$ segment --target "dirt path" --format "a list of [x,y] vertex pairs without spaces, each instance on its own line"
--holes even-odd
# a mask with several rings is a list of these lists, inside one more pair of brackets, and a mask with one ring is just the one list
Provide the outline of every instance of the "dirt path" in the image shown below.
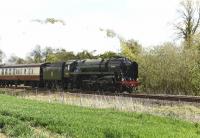
[[7,138],[9,137],[4,134],[5,133],[0,133],[0,138]]

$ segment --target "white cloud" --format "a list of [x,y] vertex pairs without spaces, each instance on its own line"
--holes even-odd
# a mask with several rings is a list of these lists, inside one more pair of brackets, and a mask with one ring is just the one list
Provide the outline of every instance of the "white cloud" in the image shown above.
[[5,28],[5,29],[1,35],[2,36],[0,46],[3,51],[8,55],[14,54],[18,56],[24,57],[29,52],[37,45],[39,44],[43,48],[47,46],[50,46],[54,48],[64,48],[69,51],[72,51],[79,52],[83,50],[88,50],[90,51],[97,50],[97,53],[101,53],[107,51],[111,51],[118,52],[119,48],[119,43],[117,39],[115,39],[107,38],[103,32],[99,31],[99,29],[97,28],[88,28],[84,26],[67,26],[69,25],[64,26],[60,24],[42,24],[31,22],[21,22],[19,23],[13,24],[8,27],[11,29]]
[[[15,55],[25,57],[27,53],[31,51],[37,44],[41,45],[42,47],[49,46],[56,48],[65,48],[69,51],[73,51],[77,52],[86,49],[90,51],[97,49],[98,53],[110,50],[119,51],[119,40],[116,38],[112,39],[106,37],[104,32],[99,31],[99,28],[111,29],[128,39],[132,38],[137,40],[145,46],[155,45],[163,42],[173,40],[172,33],[172,24],[176,14],[176,10],[178,7],[179,0],[153,0],[149,1],[145,0],[96,0],[95,2],[92,0],[61,0],[57,1],[53,0],[20,0],[16,1],[6,0],[0,0],[0,47],[6,54],[8,56],[14,53]],[[60,24],[40,24],[36,22],[30,22],[34,19],[39,19],[43,20],[49,17],[52,17],[61,19],[65,21],[66,25],[64,26]]]

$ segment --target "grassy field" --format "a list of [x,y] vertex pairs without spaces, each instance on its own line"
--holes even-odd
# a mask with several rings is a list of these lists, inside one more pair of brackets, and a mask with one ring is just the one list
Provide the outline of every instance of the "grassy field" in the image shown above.
[[193,138],[200,137],[200,128],[199,124],[186,122],[169,118],[159,117],[146,114],[133,113],[129,112],[121,112],[115,111],[111,109],[96,109],[65,105],[65,104],[52,103],[42,102],[32,100],[28,100],[4,95],[0,95],[0,126],[1,132],[10,137],[69,137],[92,138],[101,137],[110,138],[114,137],[118,138],[120,137],[137,138],[141,137],[152,138],[165,138],[165,137],[169,138],[173,137],[182,138]]
[[151,99],[135,98],[116,96],[97,95],[85,94],[79,94],[67,92],[59,91],[61,92],[45,91],[28,90],[22,89],[17,89],[15,90],[7,88],[0,88],[0,94],[3,94],[15,96],[27,99],[37,100],[41,101],[45,101],[51,103],[60,103],[70,105],[86,107],[93,108],[108,108],[113,109],[118,111],[142,113],[156,115],[156,116],[171,117],[187,121],[196,123],[200,123],[200,103],[181,102],[179,101],[170,101]]

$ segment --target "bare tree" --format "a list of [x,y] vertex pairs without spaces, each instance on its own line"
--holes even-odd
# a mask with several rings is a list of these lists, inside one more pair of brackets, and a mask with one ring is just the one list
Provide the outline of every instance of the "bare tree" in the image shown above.
[[180,15],[180,22],[174,25],[176,29],[179,36],[179,37],[183,38],[186,43],[186,47],[188,48],[192,46],[193,37],[198,31],[199,26],[200,22],[200,6],[198,2],[195,2],[191,0],[185,0],[180,3],[181,4],[181,8],[178,11]]
[[44,57],[44,62],[47,62],[49,57],[49,55],[53,54],[54,53],[54,49],[51,47],[45,47],[45,48],[42,53],[43,59]]
[[42,53],[41,46],[40,45],[36,45],[36,46],[31,53],[32,58],[33,56],[34,62],[35,63],[41,63],[42,61]]
[[0,63],[2,63],[2,61],[5,56],[4,52],[0,50]]
[[14,55],[13,55],[8,59],[8,63],[13,64],[24,64],[25,62],[25,60],[24,59]]

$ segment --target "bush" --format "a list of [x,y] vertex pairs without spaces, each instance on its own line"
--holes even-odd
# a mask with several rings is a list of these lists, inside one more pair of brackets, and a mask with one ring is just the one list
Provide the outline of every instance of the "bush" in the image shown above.
[[[140,91],[144,92],[149,93],[174,94],[200,95],[199,94],[200,86],[200,64],[198,63],[199,59],[199,53],[197,49],[190,49],[186,50],[182,47],[178,47],[174,44],[170,43],[165,43],[165,44],[152,48],[154,49],[148,50],[144,50],[134,59],[138,62],[139,66],[139,79],[141,83]],[[131,54],[130,58],[133,57]]]

